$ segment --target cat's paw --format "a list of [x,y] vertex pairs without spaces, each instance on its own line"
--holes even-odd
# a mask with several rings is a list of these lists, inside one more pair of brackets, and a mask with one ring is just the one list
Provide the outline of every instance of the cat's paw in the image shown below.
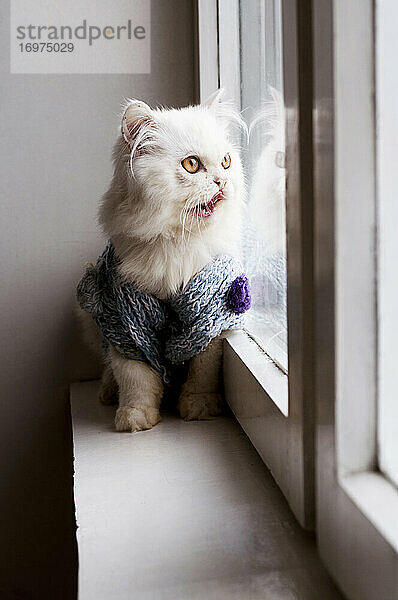
[[115,424],[117,431],[127,431],[136,432],[150,429],[160,421],[159,409],[152,407],[142,407],[122,406],[117,409],[115,419]]
[[188,421],[191,420],[205,420],[217,415],[221,414],[221,395],[217,393],[185,393],[183,392],[179,398],[178,407],[181,417]]

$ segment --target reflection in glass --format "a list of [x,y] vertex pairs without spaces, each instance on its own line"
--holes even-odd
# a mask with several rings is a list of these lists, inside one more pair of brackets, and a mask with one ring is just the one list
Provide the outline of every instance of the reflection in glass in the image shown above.
[[[248,200],[243,239],[243,257],[246,271],[251,281],[253,301],[247,322],[247,329],[275,362],[287,372],[288,363],[287,348],[286,255],[285,174],[285,125],[282,80],[281,17],[280,0],[241,0],[241,46],[242,103],[243,114],[250,128],[250,143],[245,158],[246,173],[248,180]],[[253,69],[253,64],[257,64],[257,69]]]

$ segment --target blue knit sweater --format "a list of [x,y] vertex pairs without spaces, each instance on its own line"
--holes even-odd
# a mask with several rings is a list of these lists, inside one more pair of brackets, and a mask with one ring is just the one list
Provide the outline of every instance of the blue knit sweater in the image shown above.
[[223,331],[242,327],[242,313],[250,307],[250,292],[247,280],[235,260],[228,255],[219,255],[194,276],[181,292],[166,301],[160,300],[153,295],[138,291],[132,284],[123,281],[118,270],[119,261],[112,243],[109,243],[95,265],[88,266],[77,287],[77,297],[81,308],[89,312],[101,331],[105,345],[110,345],[126,358],[147,362],[168,382],[171,365],[182,363],[205,349],[209,343]]

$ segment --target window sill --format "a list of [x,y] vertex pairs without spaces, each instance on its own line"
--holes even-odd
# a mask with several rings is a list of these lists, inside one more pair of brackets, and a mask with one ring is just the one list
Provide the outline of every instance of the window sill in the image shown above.
[[264,599],[264,590],[271,589],[280,597],[291,597],[293,589],[298,598],[342,600],[316,556],[313,540],[300,530],[266,469],[234,420],[223,416],[213,420],[185,422],[175,415],[164,413],[162,422],[149,431],[132,434],[116,432],[113,424],[115,407],[101,405],[98,401],[99,381],[72,384],[71,393],[74,451],[74,490],[79,558],[79,600],[96,599],[160,598],[167,600],[178,598],[249,598],[256,600]]
[[398,494],[396,489],[382,474],[375,472],[364,472],[341,476],[340,480],[342,488],[359,509],[367,518],[381,535],[396,552],[398,552],[398,522],[397,518],[398,510]]
[[239,357],[269,398],[284,416],[288,417],[288,376],[245,331],[232,331],[225,334],[225,342]]

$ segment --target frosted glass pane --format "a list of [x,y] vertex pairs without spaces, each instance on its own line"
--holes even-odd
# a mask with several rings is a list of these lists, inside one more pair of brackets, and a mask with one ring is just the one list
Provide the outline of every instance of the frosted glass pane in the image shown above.
[[281,9],[280,0],[241,0],[241,71],[242,85],[241,94],[243,114],[250,128],[250,140],[244,158],[248,187],[247,207],[243,239],[243,261],[252,286],[253,305],[248,317],[247,328],[273,360],[287,372],[288,364],[287,341],[286,260],[285,175],[285,143],[281,32]]

